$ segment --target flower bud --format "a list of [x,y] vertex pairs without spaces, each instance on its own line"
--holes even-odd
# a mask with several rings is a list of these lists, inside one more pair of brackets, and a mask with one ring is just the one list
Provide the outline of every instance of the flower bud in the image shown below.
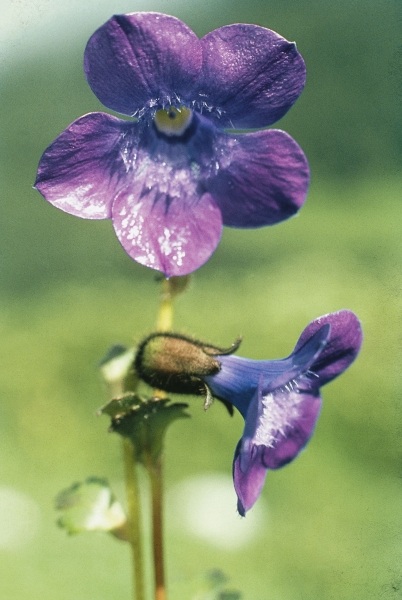
[[220,369],[219,355],[230,353],[237,349],[240,342],[234,343],[230,349],[222,349],[175,333],[153,333],[140,344],[133,364],[139,376],[152,387],[173,393],[205,395],[206,387],[203,378],[218,373]]

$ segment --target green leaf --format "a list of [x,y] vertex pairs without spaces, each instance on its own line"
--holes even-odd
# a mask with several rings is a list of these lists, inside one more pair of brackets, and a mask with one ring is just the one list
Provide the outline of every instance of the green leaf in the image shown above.
[[136,348],[127,348],[121,345],[115,345],[110,348],[100,362],[99,365],[102,377],[109,389],[112,396],[119,395],[124,391],[135,389],[138,383],[138,378],[133,366],[133,364]]
[[137,410],[138,408],[145,400],[139,396],[128,391],[127,393],[109,401],[97,411],[98,416],[104,414],[111,417],[112,421],[118,421],[127,416],[132,412]]
[[176,420],[190,417],[184,410],[189,406],[185,403],[173,403],[168,399],[152,398],[146,399],[134,394],[128,393],[120,398],[114,399],[100,409],[99,413],[108,415],[112,418],[110,430],[130,439],[134,445],[137,461],[147,464],[150,459],[155,462],[161,454],[165,435],[168,427]]
[[108,532],[121,539],[126,539],[125,531],[127,522],[126,516],[121,505],[116,499],[107,481],[101,478],[90,477],[83,482],[75,483],[68,488],[60,492],[56,499],[56,509],[62,512],[58,520],[58,525],[70,534],[75,534],[87,531],[101,531]]

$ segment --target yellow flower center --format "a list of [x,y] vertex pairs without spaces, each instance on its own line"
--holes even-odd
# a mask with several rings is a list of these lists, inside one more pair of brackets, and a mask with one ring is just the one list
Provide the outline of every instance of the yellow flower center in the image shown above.
[[189,109],[183,106],[176,108],[171,106],[169,108],[156,111],[154,118],[155,125],[160,132],[168,136],[179,136],[183,135],[191,123],[193,114],[191,109]]

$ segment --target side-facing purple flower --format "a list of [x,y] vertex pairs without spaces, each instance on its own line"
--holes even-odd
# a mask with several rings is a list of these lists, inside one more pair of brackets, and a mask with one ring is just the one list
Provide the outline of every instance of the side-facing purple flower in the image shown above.
[[324,385],[339,375],[353,362],[359,351],[362,339],[361,323],[351,311],[343,310],[320,317],[309,324],[302,333],[292,354],[286,360],[256,361],[232,355],[215,356],[220,364],[220,371],[203,379],[215,396],[236,406],[246,421],[243,435],[236,448],[233,466],[234,483],[238,499],[238,511],[243,516],[256,502],[263,486],[268,469],[276,469],[292,461],[307,443],[312,435],[321,407],[320,387]]
[[252,228],[275,224],[295,214],[304,202],[309,180],[308,166],[303,152],[292,138],[283,131],[273,129],[239,133],[240,129],[266,128],[283,116],[300,95],[305,83],[305,66],[296,46],[272,31],[256,25],[238,24],[221,27],[200,39],[177,18],[157,13],[135,13],[114,16],[92,35],[85,50],[84,68],[91,89],[106,107],[133,118],[125,121],[104,113],[90,113],[73,122],[45,151],[40,162],[35,186],[50,203],[71,214],[87,219],[111,219],[122,246],[133,259],[168,276],[183,275],[195,270],[209,258],[218,245],[223,225],[242,228]]
[[238,498],[238,511],[244,516],[257,500],[265,480],[267,469],[277,469],[295,458],[311,437],[321,408],[320,388],[343,372],[356,358],[362,342],[361,323],[352,311],[342,310],[318,318],[310,323],[302,333],[291,355],[283,360],[252,360],[233,355],[240,345],[239,339],[229,348],[222,348],[172,332],[166,333],[157,332],[150,335],[139,344],[134,361],[134,367],[139,377],[152,387],[174,393],[202,395],[207,409],[214,396],[223,401],[230,410],[234,405],[245,419],[244,433],[236,449],[233,468],[234,483]]

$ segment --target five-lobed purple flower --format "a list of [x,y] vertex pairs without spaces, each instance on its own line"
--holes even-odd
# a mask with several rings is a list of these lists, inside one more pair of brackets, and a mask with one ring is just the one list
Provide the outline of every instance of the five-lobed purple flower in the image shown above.
[[238,132],[242,130],[267,127],[283,116],[298,98],[305,84],[305,65],[294,44],[268,29],[256,25],[238,24],[221,27],[200,39],[178,18],[151,12],[114,16],[92,35],[85,50],[84,68],[90,87],[107,108],[133,118],[124,120],[101,112],[87,114],[73,122],[45,151],[40,162],[35,186],[50,203],[71,214],[87,219],[111,219],[122,246],[133,259],[168,276],[188,274],[201,266],[212,254],[219,242],[223,225],[241,228],[254,228],[278,223],[295,214],[304,202],[309,181],[309,170],[304,154],[295,141],[283,131],[272,129]]
[[215,396],[233,404],[245,418],[245,428],[235,452],[233,471],[234,484],[238,498],[238,511],[243,516],[254,505],[260,494],[268,469],[276,469],[285,465],[295,458],[311,437],[321,408],[320,388],[343,372],[356,358],[362,342],[362,333],[359,321],[352,311],[342,310],[321,317],[310,323],[302,333],[292,354],[284,360],[261,361],[251,360],[233,355],[222,355],[217,357],[221,368],[217,374],[206,377],[205,381]]

